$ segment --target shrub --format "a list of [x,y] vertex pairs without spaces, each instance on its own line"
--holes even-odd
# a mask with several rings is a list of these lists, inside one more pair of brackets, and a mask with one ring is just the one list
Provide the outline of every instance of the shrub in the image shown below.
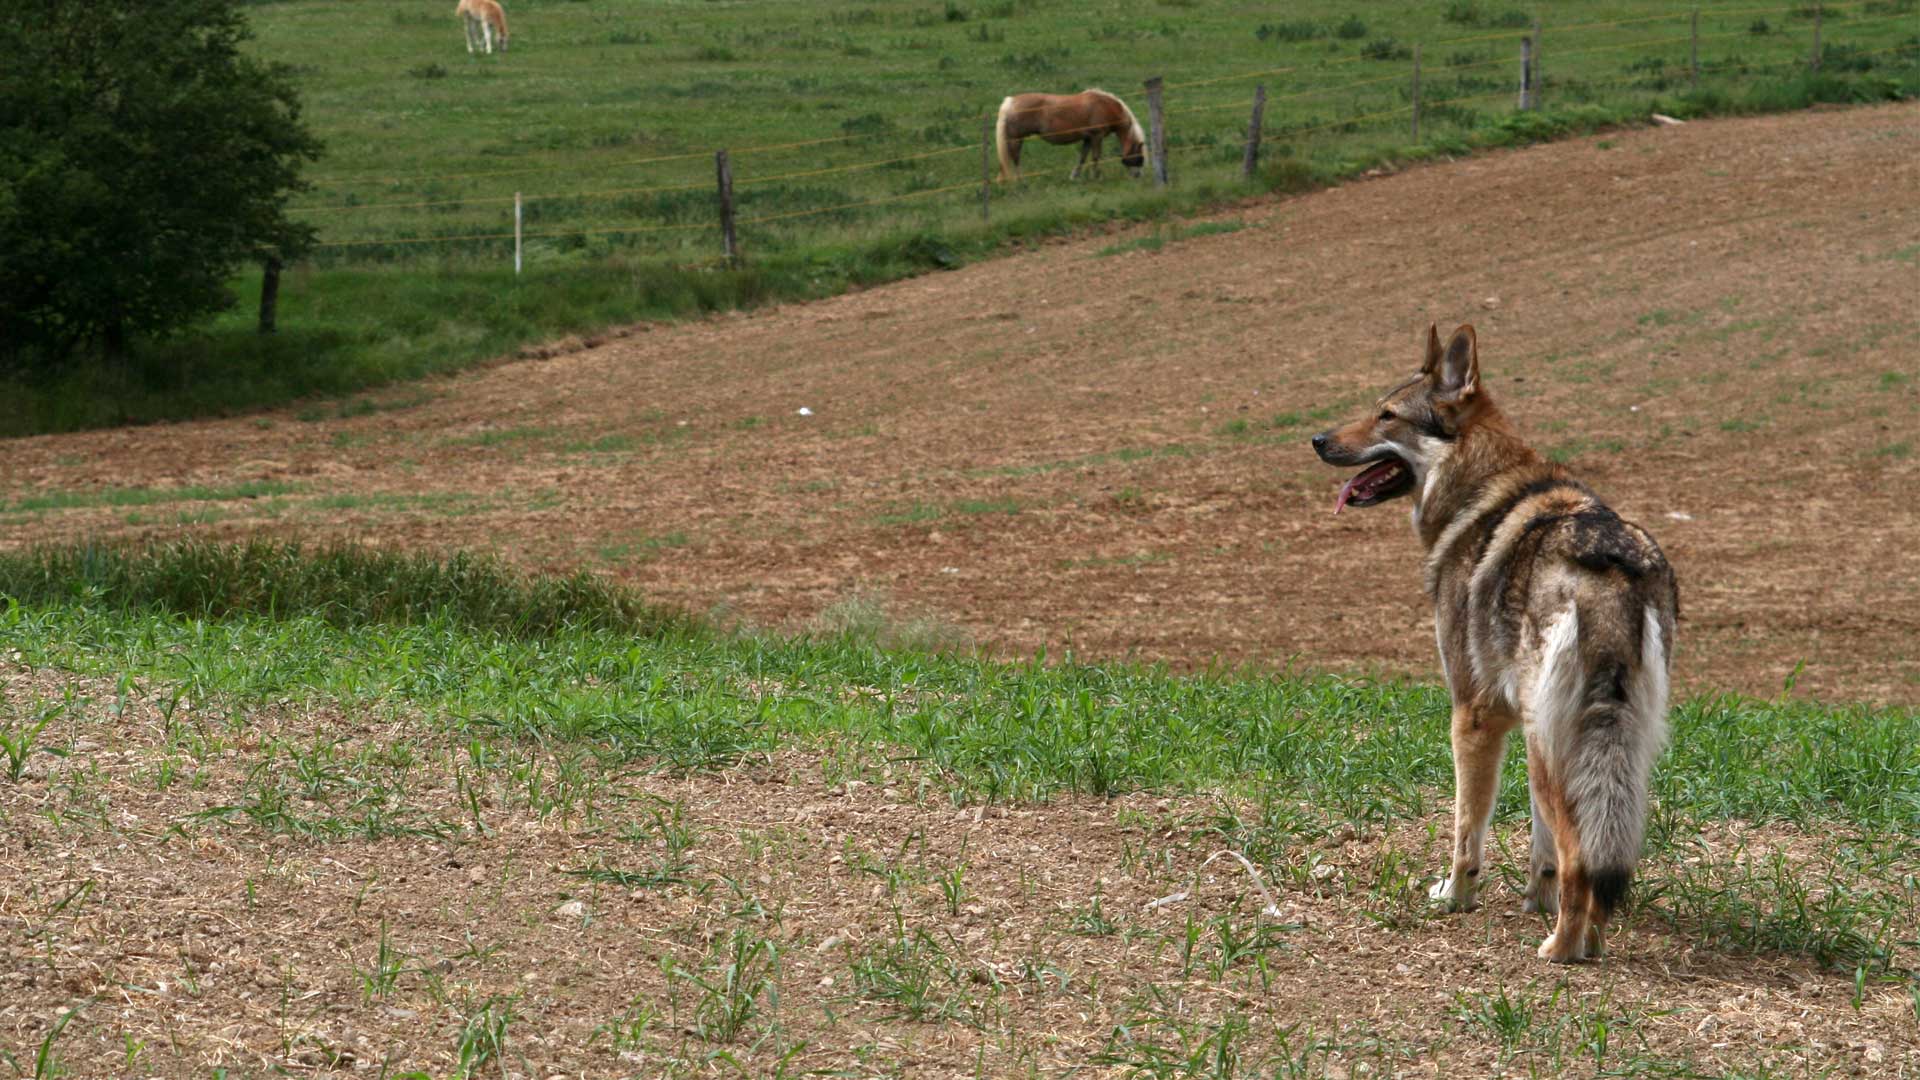
[[1296,20],[1273,24],[1263,24],[1255,30],[1256,39],[1264,42],[1270,39],[1283,43],[1300,42],[1327,36],[1328,31],[1321,25],[1309,20]]
[[1411,49],[1390,38],[1380,38],[1368,41],[1362,48],[1362,54],[1372,60],[1405,60],[1411,58]]

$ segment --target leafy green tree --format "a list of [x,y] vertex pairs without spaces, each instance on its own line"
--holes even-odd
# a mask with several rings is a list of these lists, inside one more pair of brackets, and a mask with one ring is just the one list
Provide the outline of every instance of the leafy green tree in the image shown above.
[[298,169],[319,154],[319,143],[303,126],[288,67],[264,64],[239,50],[250,34],[236,0],[12,0],[0,8],[0,369],[47,374],[90,352],[122,362],[130,341],[170,334],[236,302],[224,283],[239,264],[294,257],[312,243],[312,229],[286,218],[285,197],[303,187]]

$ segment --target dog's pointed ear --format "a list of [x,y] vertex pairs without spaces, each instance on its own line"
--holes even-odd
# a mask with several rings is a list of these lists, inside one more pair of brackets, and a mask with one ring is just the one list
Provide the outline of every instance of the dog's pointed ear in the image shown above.
[[1479,381],[1477,345],[1474,329],[1469,323],[1457,328],[1443,352],[1439,347],[1437,333],[1430,331],[1428,360],[1425,372],[1437,397],[1455,402],[1463,401],[1477,393]]
[[1442,345],[1438,336],[1436,324],[1430,324],[1426,347],[1425,359],[1421,370],[1424,375],[1432,376],[1438,368],[1443,355]]

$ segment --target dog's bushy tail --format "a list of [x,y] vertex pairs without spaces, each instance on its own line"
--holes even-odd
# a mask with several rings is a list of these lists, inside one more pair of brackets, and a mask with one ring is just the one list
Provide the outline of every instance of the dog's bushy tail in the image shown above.
[[1637,641],[1582,640],[1578,609],[1570,609],[1549,628],[1535,698],[1535,721],[1546,742],[1550,768],[1560,779],[1578,839],[1581,865],[1603,918],[1609,917],[1625,897],[1644,837],[1651,765],[1665,743],[1668,666],[1660,620],[1652,608],[1644,612]]

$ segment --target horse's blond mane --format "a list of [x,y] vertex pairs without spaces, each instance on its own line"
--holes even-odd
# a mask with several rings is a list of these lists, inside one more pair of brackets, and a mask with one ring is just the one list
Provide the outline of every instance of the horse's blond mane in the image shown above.
[[1147,141],[1144,131],[1128,105],[1117,95],[1096,87],[1088,87],[1085,92],[1092,95],[1098,95],[1111,101],[1119,107],[1125,115],[1131,127],[1133,136],[1143,144]]

